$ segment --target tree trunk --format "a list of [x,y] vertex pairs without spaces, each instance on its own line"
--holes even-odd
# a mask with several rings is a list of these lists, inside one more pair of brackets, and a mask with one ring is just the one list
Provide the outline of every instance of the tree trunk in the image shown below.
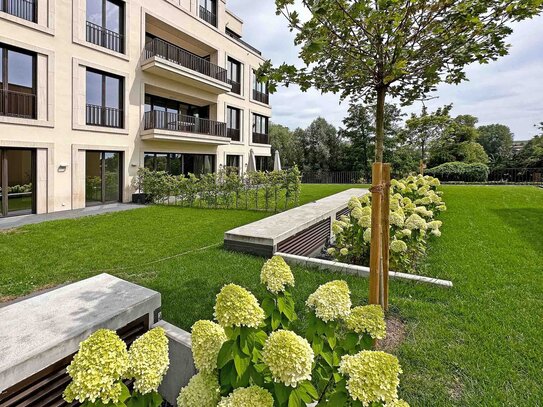
[[375,162],[383,162],[384,142],[384,132],[385,101],[387,89],[382,85],[377,88],[377,95],[376,118],[376,129],[375,152]]

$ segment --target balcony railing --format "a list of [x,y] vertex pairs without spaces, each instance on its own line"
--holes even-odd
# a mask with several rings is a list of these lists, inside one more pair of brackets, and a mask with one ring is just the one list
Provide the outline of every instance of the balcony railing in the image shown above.
[[269,144],[269,135],[255,132],[253,132],[253,143],[260,144]]
[[201,5],[199,9],[200,13],[199,14],[201,19],[214,26],[217,27],[217,18],[216,14],[202,6]]
[[37,119],[36,110],[36,95],[27,93],[4,90],[0,89],[0,115],[28,119]]
[[231,90],[232,93],[241,94],[241,85],[239,82],[235,81],[229,79],[228,82],[232,87]]
[[155,56],[165,59],[174,63],[223,82],[228,84],[227,77],[227,70],[218,66],[179,47],[158,38],[155,38],[145,44],[145,58],[148,59]]
[[37,21],[37,0],[0,0],[0,11],[4,12],[23,19],[36,23]]
[[86,123],[87,125],[117,128],[123,128],[123,124],[124,118],[122,109],[106,107],[97,105],[87,104],[86,107]]
[[120,34],[88,21],[87,20],[86,27],[86,37],[87,41],[91,43],[120,53],[124,53],[124,36]]
[[227,136],[233,141],[240,141],[240,129],[227,128]]
[[150,111],[145,113],[144,118],[144,126],[145,130],[156,129],[168,130],[172,131],[190,133],[223,137],[227,137],[226,123],[196,117],[161,111]]
[[269,104],[269,94],[261,92],[257,90],[253,89],[253,100],[266,104]]

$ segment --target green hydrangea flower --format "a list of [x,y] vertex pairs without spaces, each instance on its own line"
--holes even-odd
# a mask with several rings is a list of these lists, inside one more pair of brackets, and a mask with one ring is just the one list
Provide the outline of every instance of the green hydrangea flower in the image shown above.
[[308,307],[314,310],[317,317],[326,322],[341,319],[343,319],[349,315],[351,307],[350,291],[346,282],[342,280],[335,280],[322,285],[313,293],[307,299],[306,304]]
[[262,355],[262,360],[269,368],[273,378],[277,382],[281,382],[287,386],[296,387],[299,382],[311,379],[312,364],[314,359],[314,353],[308,341],[291,331],[281,330],[271,333],[266,342],[263,348]]
[[370,335],[373,339],[383,339],[386,335],[386,325],[384,317],[384,313],[382,307],[378,305],[368,305],[366,306],[359,306],[352,309],[350,315],[345,320],[348,329],[361,335],[366,334]]
[[178,407],[216,407],[221,397],[220,394],[220,386],[216,375],[202,372],[200,372],[191,378],[187,386],[181,389],[180,393],[177,399],[177,403]]
[[356,208],[361,208],[361,203],[358,197],[351,197],[348,203],[348,207],[351,211],[355,209]]
[[371,228],[369,228],[365,230],[363,234],[363,238],[364,242],[368,243],[371,242]]
[[266,261],[261,270],[261,283],[265,284],[268,290],[274,294],[284,292],[287,286],[294,286],[295,280],[290,267],[281,256],[273,256],[270,260]]
[[411,214],[407,219],[405,223],[405,227],[408,229],[413,230],[426,230],[427,226],[426,222],[423,218],[416,214]]
[[274,400],[272,395],[267,390],[257,386],[251,386],[247,388],[240,388],[236,389],[227,397],[223,397],[217,407],[274,407]]
[[341,248],[340,250],[340,254],[343,256],[347,256],[349,254],[349,250],[346,248]]
[[363,215],[358,221],[358,225],[364,228],[368,228],[371,227],[372,222],[371,215]]
[[82,403],[88,400],[92,403],[99,401],[105,404],[110,402],[118,404],[122,389],[120,381],[125,374],[129,361],[126,345],[113,330],[100,329],[79,345],[79,350],[66,370],[73,380],[64,391],[64,398],[69,404],[76,400]]
[[128,377],[134,378],[134,389],[141,394],[145,394],[158,391],[158,388],[169,367],[168,339],[163,328],[158,327],[149,331],[134,341],[131,346],[129,352],[129,362]]
[[398,210],[390,213],[390,224],[399,227],[403,227],[405,219],[405,216],[401,210],[401,209]]
[[200,320],[193,325],[191,330],[192,350],[195,366],[199,371],[211,373],[217,368],[217,358],[223,343],[227,341],[227,337],[224,330],[220,325],[210,321],[204,320]]
[[402,371],[398,360],[395,356],[379,351],[363,351],[353,356],[349,355],[343,356],[340,363],[339,372],[348,377],[347,384],[347,388],[351,397],[355,400],[359,400],[365,407],[375,402],[390,403],[398,399],[397,389],[399,384],[399,375]]
[[408,403],[406,401],[399,399],[397,400],[395,400],[389,403],[386,403],[384,407],[410,407]]
[[214,315],[220,325],[224,327],[243,326],[255,328],[263,324],[265,318],[265,314],[254,295],[244,288],[234,284],[230,284],[223,287],[217,296]]
[[406,252],[408,248],[406,243],[404,241],[400,240],[393,240],[390,244],[390,248],[393,252],[397,253],[401,253]]

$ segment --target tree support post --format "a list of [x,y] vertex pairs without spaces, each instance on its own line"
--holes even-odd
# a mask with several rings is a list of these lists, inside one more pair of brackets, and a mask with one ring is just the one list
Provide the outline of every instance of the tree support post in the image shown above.
[[382,275],[380,276],[381,286],[381,293],[380,302],[384,310],[388,311],[389,293],[389,264],[390,242],[390,199],[391,167],[391,163],[384,163],[382,173],[383,173],[382,180],[384,187],[383,195],[382,212]]
[[380,304],[380,277],[382,250],[382,198],[383,194],[382,175],[383,162],[375,162],[372,168],[372,181],[371,194],[372,192],[371,233],[370,260],[370,271],[369,286],[370,284],[369,301],[370,304]]

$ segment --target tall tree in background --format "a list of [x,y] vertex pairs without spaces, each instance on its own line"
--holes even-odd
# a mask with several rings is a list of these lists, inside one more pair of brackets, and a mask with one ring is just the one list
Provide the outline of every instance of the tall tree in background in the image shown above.
[[294,165],[298,165],[302,168],[304,158],[303,155],[303,146],[299,137],[300,133],[304,131],[298,128],[294,133],[287,127],[279,124],[271,123],[269,129],[270,143],[272,147],[272,158],[277,150],[279,151],[281,158],[282,165],[285,167],[293,167]]
[[507,165],[511,158],[514,136],[509,127],[501,124],[490,124],[492,125],[481,126],[478,128],[479,136],[478,142],[482,145],[490,160],[490,164],[494,167]]
[[341,136],[350,142],[350,146],[347,150],[348,158],[350,165],[349,170],[362,171],[365,179],[369,179],[371,175],[371,159],[374,150],[373,146],[375,135],[374,112],[370,107],[362,104],[351,103],[348,110],[348,114],[343,121],[344,128],[340,128],[339,132]]
[[450,112],[453,104],[438,108],[435,112],[429,113],[427,107],[423,105],[423,109],[421,115],[413,114],[406,122],[406,127],[404,133],[406,140],[416,145],[420,152],[420,160],[424,163],[426,162],[428,146],[442,135],[451,121]]

